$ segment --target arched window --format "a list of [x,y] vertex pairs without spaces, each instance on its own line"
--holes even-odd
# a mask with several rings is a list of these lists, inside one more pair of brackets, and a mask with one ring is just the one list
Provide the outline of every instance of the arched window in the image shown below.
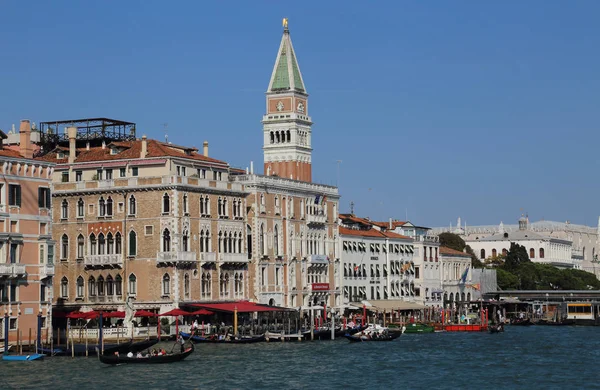
[[65,234],[63,234],[61,240],[61,260],[65,260],[68,258],[69,246],[69,240],[67,235]]
[[66,276],[62,276],[64,277],[61,280],[61,298],[65,299],[68,298],[68,280]]
[[530,259],[536,258],[535,257],[535,250],[534,248],[530,248],[529,255]]
[[96,296],[96,282],[94,277],[92,276],[90,276],[88,280],[88,296],[92,297]]
[[131,215],[136,215],[136,199],[132,194],[129,199],[129,207],[128,214]]
[[189,274],[186,273],[184,276],[184,293],[185,297],[189,297],[190,293],[190,281]]
[[115,235],[115,254],[122,254],[122,240],[121,235],[118,231]]
[[112,233],[109,232],[107,235],[107,254],[114,254],[114,239]]
[[98,236],[98,255],[105,255],[106,243],[105,237],[103,233],[100,233]]
[[170,252],[171,248],[171,242],[170,233],[168,229],[164,229],[162,237],[163,252]]
[[480,253],[480,257],[481,259],[485,259],[485,249],[481,249]]
[[84,280],[82,276],[79,276],[77,279],[77,283],[76,294],[77,298],[83,298],[84,294]]
[[162,209],[163,214],[168,214],[170,211],[170,198],[168,194],[166,192],[163,196],[163,211]]
[[129,284],[128,293],[134,295],[137,293],[137,279],[135,275],[134,274],[130,274],[129,279]]
[[493,248],[492,251],[492,257],[497,257],[497,252],[495,248]]
[[113,296],[114,294],[114,281],[111,275],[108,275],[106,279],[106,292],[108,296]]
[[223,202],[221,197],[219,197],[218,200],[218,216],[220,216],[224,214],[223,211]]
[[202,290],[201,292],[202,298],[210,298],[211,294],[211,277],[209,272],[207,272],[202,274],[202,285],[201,283]]
[[77,259],[83,259],[84,257],[85,252],[84,245],[84,238],[82,234],[79,234],[78,238],[77,239]]
[[62,201],[61,206],[61,219],[68,219],[68,202],[66,199]]
[[204,197],[202,196],[200,196],[200,214],[201,216],[205,214],[205,212],[204,205],[205,205],[204,201]]
[[90,236],[90,255],[94,256],[95,255],[97,254],[97,242],[94,234],[93,232]]
[[188,198],[187,194],[184,194],[183,197],[183,212],[184,214],[188,214]]
[[259,247],[260,253],[263,257],[266,253],[266,249],[264,225],[262,224],[260,225],[259,234]]
[[199,242],[200,248],[200,252],[202,253],[206,251],[206,249],[204,245],[204,241],[205,235],[204,230],[201,230],[200,235],[200,244]]
[[98,296],[104,296],[105,291],[104,290],[104,278],[101,276],[99,276],[97,280],[97,292]]
[[274,230],[274,252],[275,256],[279,256],[279,232],[278,227],[279,226],[275,225]]
[[111,197],[109,196],[106,202],[106,215],[108,216],[112,216],[113,214],[113,201]]
[[129,247],[128,254],[130,256],[136,256],[137,252],[137,237],[136,232],[132,230],[129,234],[129,238],[128,249]]
[[83,218],[84,216],[85,205],[83,199],[81,198],[79,198],[77,205],[77,217],[79,218]]
[[187,252],[189,251],[189,233],[186,231],[185,230],[182,236],[182,251]]
[[539,250],[539,258],[544,258],[545,252],[544,254],[544,250],[545,249],[541,248]]
[[103,197],[101,196],[98,203],[98,215],[102,217],[104,217],[106,214],[106,203]]
[[162,287],[163,295],[166,296],[170,295],[171,290],[170,283],[170,278],[169,274],[165,273],[163,276],[162,281]]
[[117,296],[121,296],[122,294],[122,277],[119,275],[117,275],[115,279],[115,292]]
[[507,254],[507,250],[508,249],[504,248],[502,250],[502,256],[506,256]]

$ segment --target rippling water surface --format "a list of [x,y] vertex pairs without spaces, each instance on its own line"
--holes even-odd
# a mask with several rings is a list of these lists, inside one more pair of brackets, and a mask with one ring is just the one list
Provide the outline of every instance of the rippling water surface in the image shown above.
[[135,388],[238,389],[300,389],[311,388],[344,389],[421,388],[462,389],[567,388],[571,389],[600,388],[598,369],[600,362],[600,328],[592,327],[507,327],[504,334],[472,333],[442,333],[419,335],[405,335],[392,342],[368,343],[350,343],[345,340],[308,342],[264,343],[245,345],[196,345],[195,353],[183,362],[164,365],[139,365],[105,366],[94,357],[80,358],[56,357],[34,362],[0,362],[0,388],[37,388],[41,387],[90,389],[94,388],[129,389]]

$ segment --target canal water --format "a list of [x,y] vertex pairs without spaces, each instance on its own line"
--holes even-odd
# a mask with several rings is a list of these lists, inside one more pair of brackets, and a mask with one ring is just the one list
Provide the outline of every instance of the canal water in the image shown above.
[[279,389],[385,389],[400,388],[417,389],[432,388],[441,389],[486,388],[503,389],[600,388],[598,369],[600,362],[600,327],[557,327],[533,326],[529,327],[507,327],[503,334],[475,333],[442,333],[418,335],[404,335],[393,342],[350,343],[346,340],[305,342],[265,343],[245,345],[196,345],[196,352],[185,361],[173,364],[149,366],[140,365],[106,366],[93,357],[85,358],[56,357],[34,362],[0,362],[0,388],[22,388],[138,389]]

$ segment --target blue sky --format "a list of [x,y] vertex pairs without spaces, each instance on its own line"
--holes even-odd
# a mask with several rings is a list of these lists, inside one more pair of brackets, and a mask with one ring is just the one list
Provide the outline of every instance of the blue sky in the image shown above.
[[459,216],[470,225],[514,222],[525,211],[532,220],[547,219],[595,225],[600,214],[598,169],[600,70],[600,1],[486,1],[294,2],[74,1],[0,1],[0,128],[7,130],[24,117],[35,122],[101,116],[137,122],[138,134],[164,140],[164,122],[172,143],[200,146],[204,140],[210,141],[210,155],[245,169],[251,160],[262,170],[262,130],[260,121],[265,109],[264,97],[282,33],[281,18],[287,15],[297,56],[310,97],[310,113],[313,119],[313,176],[317,182],[336,184],[338,159],[340,170],[341,211],[348,211],[353,200],[356,214],[378,219],[397,218],[431,226],[447,225]]

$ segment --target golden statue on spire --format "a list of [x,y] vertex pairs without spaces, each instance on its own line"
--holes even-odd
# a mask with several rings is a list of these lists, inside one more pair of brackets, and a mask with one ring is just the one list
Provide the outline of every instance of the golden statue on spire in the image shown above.
[[282,25],[286,31],[288,28],[288,18],[283,18],[282,23]]

